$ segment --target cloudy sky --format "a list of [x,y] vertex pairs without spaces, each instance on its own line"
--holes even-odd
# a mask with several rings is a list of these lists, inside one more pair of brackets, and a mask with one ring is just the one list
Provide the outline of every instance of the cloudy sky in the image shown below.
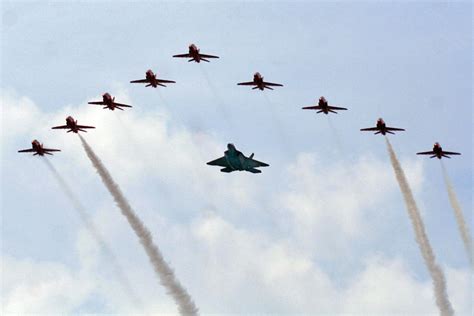
[[[71,115],[81,123],[98,127],[84,136],[110,171],[141,218],[152,232],[154,239],[203,314],[213,313],[350,314],[437,314],[431,281],[418,249],[403,201],[390,165],[383,138],[358,131],[363,127],[371,127],[380,116],[390,125],[406,128],[406,132],[390,136],[417,199],[437,259],[446,274],[449,297],[457,315],[471,315],[473,296],[468,262],[445,189],[439,162],[414,155],[430,148],[438,140],[446,150],[461,151],[463,155],[445,162],[465,214],[471,225],[472,199],[472,5],[468,2],[250,2],[88,2],[75,3],[2,1],[1,84],[1,143],[2,277],[1,296],[3,313],[177,313],[176,306],[157,280],[142,248],[86,157],[77,136],[49,129]],[[63,151],[48,158],[70,186],[115,255],[138,300],[133,300],[123,288],[106,254],[99,247],[41,158],[18,154],[16,150],[30,147],[32,138]],[[230,141],[245,153],[271,165],[260,174],[240,173],[224,174],[204,163],[221,156]],[[222,56],[208,64],[193,64],[170,56],[186,52],[190,42],[198,45],[203,53]],[[283,83],[285,87],[263,92],[237,86],[236,82],[249,81],[257,70],[269,81]],[[333,104],[350,109],[329,117],[300,109],[313,104],[323,95]],[[98,99],[108,91],[120,102],[133,105],[132,109],[111,112],[86,103]],[[144,77],[145,70],[152,69],[161,77],[178,83],[156,89],[128,83]]]

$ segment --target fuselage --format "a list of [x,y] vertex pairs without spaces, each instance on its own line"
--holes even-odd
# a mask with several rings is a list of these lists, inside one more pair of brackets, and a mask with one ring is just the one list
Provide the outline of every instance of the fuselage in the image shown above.
[[441,159],[442,158],[442,154],[443,154],[442,148],[439,143],[436,142],[433,147],[433,151],[438,159]]
[[379,118],[377,122],[377,125],[376,125],[378,129],[379,129],[382,134],[382,135],[386,135],[386,125],[383,119],[381,118]]
[[33,140],[32,143],[32,149],[34,149],[38,155],[42,156],[44,155],[43,146],[38,140]]
[[71,129],[74,133],[78,133],[77,122],[78,121],[74,120],[72,116],[68,116],[66,119],[66,126]]
[[200,51],[195,44],[191,44],[189,47],[189,55],[198,63],[200,63],[201,58],[200,57],[199,51]]
[[258,87],[259,89],[263,91],[265,86],[264,87],[263,79],[264,79],[259,72],[258,72],[254,74],[253,81]]
[[150,68],[146,73],[146,78],[152,86],[156,88],[157,86],[156,76],[152,70]]
[[323,97],[321,97],[318,102],[318,106],[320,106],[322,111],[323,111],[323,113],[327,114],[329,113],[328,104],[327,100]]
[[224,155],[227,161],[231,168],[231,169],[236,170],[242,171],[247,169],[245,165],[245,157],[242,153],[242,152],[238,151],[233,144],[229,144],[227,149],[229,150],[225,151]]

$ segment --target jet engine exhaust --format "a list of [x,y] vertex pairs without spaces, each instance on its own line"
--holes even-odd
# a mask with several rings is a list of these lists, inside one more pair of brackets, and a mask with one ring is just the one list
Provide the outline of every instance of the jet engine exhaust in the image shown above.
[[104,165],[83,137],[79,135],[83,147],[102,181],[114,199],[116,203],[139,239],[162,285],[167,289],[167,293],[173,298],[181,315],[198,315],[198,309],[189,294],[176,278],[172,269],[165,261],[158,247],[154,244],[151,233],[145,226],[132,208]]
[[451,206],[454,211],[454,213],[461,236],[471,265],[471,267],[473,263],[472,252],[472,241],[468,226],[464,218],[461,206],[458,200],[455,192],[454,187],[451,182],[445,166],[442,160],[440,160],[441,166],[442,168],[443,176]]
[[423,258],[431,276],[433,281],[434,291],[436,303],[442,316],[454,315],[454,311],[448,298],[445,277],[443,272],[436,262],[436,259],[430,244],[422,219],[403,170],[394,151],[392,146],[387,137],[385,137],[387,147],[391,163],[395,173],[397,181],[401,190],[415,234],[416,241],[420,249]]
[[102,251],[107,257],[110,263],[115,276],[116,276],[124,290],[135,306],[141,310],[143,310],[143,304],[138,298],[133,289],[129,280],[126,276],[115,255],[99,232],[99,231],[86,212],[85,208],[76,196],[70,186],[66,182],[46,156],[43,160],[50,171],[58,183],[61,189],[70,201],[80,218],[83,224],[92,236]]

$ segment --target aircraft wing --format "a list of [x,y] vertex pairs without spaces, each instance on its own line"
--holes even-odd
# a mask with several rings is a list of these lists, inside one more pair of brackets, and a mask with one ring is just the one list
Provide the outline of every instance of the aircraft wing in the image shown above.
[[303,109],[309,109],[316,110],[323,109],[319,106],[307,106],[302,108]]
[[43,148],[43,151],[48,152],[58,152],[62,150],[57,149],[53,149]]
[[91,101],[93,102],[88,102],[88,104],[100,105],[104,105],[106,104],[102,101]]
[[226,158],[225,157],[221,157],[221,158],[216,159],[207,163],[207,165],[215,165],[225,167],[230,167],[228,163]]
[[347,110],[347,108],[332,106],[328,106],[328,109],[331,110]]
[[64,126],[60,126],[52,127],[52,129],[66,129],[70,128],[66,125],[62,125]]
[[243,82],[236,84],[238,85],[242,85],[247,86],[258,85],[254,82],[253,81],[249,82]]
[[417,155],[433,155],[436,153],[433,151],[428,151],[424,152],[418,152]]
[[376,127],[371,127],[373,128],[365,128],[359,130],[361,131],[376,131],[380,130]]
[[405,131],[405,129],[399,128],[390,127],[386,127],[386,130],[391,131]]
[[91,126],[77,125],[77,128],[82,129],[93,129],[96,127]]
[[283,86],[282,84],[267,82],[263,82],[264,85],[269,86],[281,86],[279,87]]
[[250,168],[261,167],[265,167],[269,166],[268,164],[261,162],[257,160],[251,158],[247,158],[247,162]]
[[176,82],[171,80],[157,79],[157,82],[162,83],[176,83]]
[[220,58],[217,56],[204,54],[200,54],[200,57],[203,58]]
[[453,155],[461,155],[461,153],[453,152],[446,151],[442,151],[442,154]]
[[171,57],[184,58],[189,58],[193,57],[189,54],[177,54],[179,55],[174,55]]
[[36,150],[32,149],[23,149],[25,150],[20,150],[17,152],[21,153],[36,152]]
[[135,80],[129,82],[131,83],[146,83],[150,82],[146,79],[139,79],[141,80]]
[[130,107],[130,108],[133,106],[123,104],[117,103],[114,102],[115,107],[116,106],[123,107]]

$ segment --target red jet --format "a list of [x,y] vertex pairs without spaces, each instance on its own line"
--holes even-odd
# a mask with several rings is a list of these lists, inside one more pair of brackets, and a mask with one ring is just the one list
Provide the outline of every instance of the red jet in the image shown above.
[[101,101],[96,101],[88,102],[88,104],[99,105],[104,105],[103,109],[107,109],[107,108],[113,111],[113,110],[118,109],[123,111],[122,107],[127,107],[131,108],[133,106],[117,103],[114,101],[116,97],[113,97],[108,93],[106,93],[102,95],[103,100]]
[[327,115],[329,112],[338,114],[337,113],[335,110],[347,110],[347,108],[332,106],[328,105],[328,103],[326,99],[322,96],[319,98],[318,105],[316,106],[309,106],[301,108],[304,109],[318,110],[317,113],[321,113],[322,112]]
[[268,89],[272,90],[274,89],[270,87],[273,86],[283,86],[282,84],[266,82],[262,79],[264,79],[259,72],[258,72],[254,74],[253,81],[249,82],[244,82],[238,83],[238,85],[251,86],[255,86],[255,87],[251,89],[259,89],[263,92],[265,88]]
[[165,87],[167,86],[162,83],[175,83],[175,81],[160,79],[158,79],[152,70],[147,70],[146,75],[146,79],[136,80],[130,81],[130,83],[149,83],[145,86],[147,87],[151,86],[155,88],[157,88],[157,86],[161,86]]
[[30,153],[35,152],[34,156],[37,155],[44,156],[44,154],[52,155],[54,155],[49,152],[57,152],[61,150],[57,149],[52,149],[44,148],[42,144],[37,140],[33,140],[32,143],[32,148],[30,149],[19,150],[18,152],[21,153]]
[[375,135],[376,134],[379,134],[386,135],[386,133],[392,134],[396,134],[392,132],[395,131],[405,131],[405,129],[391,127],[387,127],[383,119],[381,118],[380,117],[377,121],[376,127],[359,129],[362,131],[376,131]]
[[195,44],[191,44],[189,47],[189,52],[190,53],[186,54],[173,55],[173,57],[178,58],[191,58],[187,61],[189,62],[194,61],[198,63],[202,60],[203,61],[208,62],[210,61],[206,58],[219,58],[218,56],[203,54],[202,54],[198,51],[200,51]]
[[443,151],[441,145],[437,142],[436,142],[433,147],[433,149],[432,151],[422,152],[417,153],[417,155],[433,155],[429,158],[433,158],[438,157],[436,158],[441,159],[443,157],[448,158],[452,158],[448,156],[451,155],[462,155],[459,153],[455,152]]
[[79,131],[86,132],[88,132],[84,129],[94,129],[95,127],[90,126],[78,125],[76,120],[71,116],[68,116],[66,119],[66,125],[60,126],[52,127],[52,129],[70,129],[66,132],[68,133],[71,132],[78,133]]

